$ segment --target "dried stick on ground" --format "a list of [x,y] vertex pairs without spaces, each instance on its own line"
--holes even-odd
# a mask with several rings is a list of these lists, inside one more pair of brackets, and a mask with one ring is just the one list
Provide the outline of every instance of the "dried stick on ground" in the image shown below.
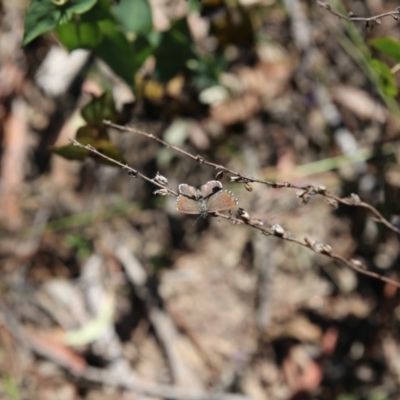
[[77,378],[92,382],[121,388],[150,396],[160,397],[164,399],[183,400],[250,400],[246,395],[219,393],[209,393],[196,389],[188,389],[146,381],[137,376],[125,360],[118,360],[107,368],[98,368],[87,366],[84,360],[80,356],[75,356],[72,351],[68,351],[62,347],[48,343],[48,339],[41,338],[37,335],[33,335],[22,326],[13,313],[3,301],[0,301],[0,314],[6,327],[25,350],[32,351],[40,356],[51,360],[55,363],[68,371]]
[[148,283],[148,277],[145,269],[131,251],[123,238],[117,239],[110,234],[104,235],[104,243],[107,243],[109,247],[115,249],[115,255],[121,263],[125,270],[128,278],[135,289],[136,294],[144,304],[147,310],[147,315],[153,326],[167,356],[172,372],[173,379],[176,385],[181,388],[202,389],[202,384],[200,380],[191,370],[179,354],[179,332],[170,316],[165,311],[160,308]]

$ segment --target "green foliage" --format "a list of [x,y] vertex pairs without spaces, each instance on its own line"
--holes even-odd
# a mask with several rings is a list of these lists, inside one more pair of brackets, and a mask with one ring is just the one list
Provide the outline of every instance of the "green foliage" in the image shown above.
[[76,253],[77,258],[82,261],[86,259],[91,253],[91,245],[89,241],[82,235],[79,233],[70,233],[72,234],[68,234],[65,238],[65,242],[66,246],[74,250]]
[[154,55],[156,59],[156,63],[155,78],[163,82],[166,82],[176,75],[180,71],[185,68],[187,63],[194,55],[192,40],[186,18],[184,18],[174,22],[174,23],[168,31],[162,33],[157,47],[155,48]]
[[32,0],[27,9],[25,20],[23,44],[24,46],[39,36],[54,29],[58,26],[68,22],[73,18],[74,14],[83,14],[93,7],[97,0],[70,0],[62,2],[43,0]]
[[2,383],[3,389],[9,400],[17,400],[21,399],[21,396],[18,384],[17,385],[16,379],[12,376],[8,374],[7,374],[2,378]]
[[380,51],[385,55],[397,63],[400,63],[400,42],[396,39],[389,37],[379,37],[381,38],[376,38],[370,41],[369,44],[376,49]]
[[99,46],[95,50],[95,54],[106,62],[114,71],[118,75],[128,83],[128,85],[133,86],[134,79],[133,79],[137,68],[141,66],[135,62],[135,56],[132,45],[128,40],[124,33],[119,30],[114,21],[108,20],[103,21],[99,22],[99,26],[104,35],[103,39]]
[[136,34],[142,34],[144,35],[150,33],[152,29],[152,18],[151,9],[149,4],[147,0],[121,0],[118,5],[114,6],[114,12],[118,21],[123,28],[128,32]]
[[[113,98],[111,93],[105,92],[102,96],[95,98],[81,110],[82,116],[87,123],[86,125],[78,129],[76,138],[81,144],[85,145],[89,144],[105,155],[120,162],[125,163],[123,156],[117,148],[110,143],[108,132],[102,121],[107,120],[114,122],[118,122],[119,115],[115,108]],[[55,153],[69,160],[83,160],[89,155],[93,157],[101,164],[116,165],[101,157],[97,157],[85,149],[79,148],[71,144],[50,149]]]
[[384,63],[377,59],[371,59],[370,63],[374,69],[378,76],[379,81],[379,85],[381,89],[387,96],[394,97],[397,95],[398,91],[394,77],[389,67]]

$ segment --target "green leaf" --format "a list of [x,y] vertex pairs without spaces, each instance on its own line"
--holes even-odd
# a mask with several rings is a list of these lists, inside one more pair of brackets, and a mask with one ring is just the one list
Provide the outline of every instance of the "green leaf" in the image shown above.
[[43,34],[54,29],[58,26],[71,20],[74,14],[82,14],[89,10],[95,4],[97,0],[69,0],[64,2],[65,4],[58,5],[57,1],[43,0],[32,0],[29,5],[26,12],[24,24],[24,36],[22,46],[26,45],[34,39]]
[[93,125],[86,125],[79,128],[78,129],[76,134],[76,138],[80,143],[85,145],[88,144],[92,144],[94,140],[103,139],[109,141],[109,137],[107,129],[105,126]]
[[189,0],[188,3],[189,12],[200,12],[201,8],[201,1],[199,0]]
[[61,25],[56,28],[57,35],[64,46],[70,51],[80,48],[90,49],[94,49],[100,44],[103,39],[103,35],[97,24],[93,23],[88,23],[76,22],[74,21],[69,23]]
[[49,149],[54,153],[59,155],[69,160],[77,160],[81,161],[83,160],[88,156],[89,152],[88,150],[75,146],[72,144],[68,144],[68,145],[56,147],[54,146]]
[[[105,140],[99,140],[92,143],[92,144],[98,151],[114,160],[118,161],[122,163],[126,164],[126,161],[118,149],[112,144],[109,141]],[[117,165],[99,156],[94,155],[97,162],[108,165],[116,166]]]
[[109,19],[114,19],[114,17],[111,12],[110,8],[110,0],[97,0],[97,1],[94,7],[93,7],[87,12],[82,15],[82,20],[85,22],[99,22],[100,20]]
[[370,63],[378,75],[380,88],[387,96],[394,97],[397,95],[398,91],[393,75],[389,67],[378,59],[371,59]]
[[128,40],[125,35],[121,32],[115,22],[111,20],[104,20],[99,22],[99,27],[103,35],[103,40],[95,50],[95,54],[106,62],[113,70],[120,77],[131,86],[133,85],[133,79],[137,66],[136,67],[135,57],[132,44]]
[[[58,147],[51,147],[52,152],[70,160],[74,160],[83,161],[86,157],[90,156],[94,158],[97,162],[106,165],[117,166],[115,164],[102,157],[95,154],[86,149],[75,146],[72,143],[67,145]],[[84,145],[89,144],[93,146],[97,150],[108,157],[125,164],[126,161],[118,149],[112,144],[107,140],[99,139],[101,140],[92,139],[87,137],[85,138],[79,138],[79,142]]]
[[396,39],[389,37],[379,37],[381,38],[376,38],[370,41],[369,44],[376,49],[380,51],[385,55],[393,60],[397,63],[400,63],[400,41]]
[[91,99],[93,100],[81,109],[81,114],[85,121],[90,125],[102,125],[102,120],[109,120],[113,122],[117,122],[118,114],[116,110],[113,98],[111,92],[104,92],[101,96]]
[[163,82],[167,82],[178,73],[182,71],[186,66],[188,60],[195,57],[192,47],[192,40],[186,18],[175,21],[168,31],[162,33],[159,44],[154,53],[156,60],[155,78]]
[[121,0],[118,5],[114,7],[114,10],[117,20],[126,31],[131,32],[135,34],[141,34],[145,35],[151,32],[153,26],[151,8],[147,0]]

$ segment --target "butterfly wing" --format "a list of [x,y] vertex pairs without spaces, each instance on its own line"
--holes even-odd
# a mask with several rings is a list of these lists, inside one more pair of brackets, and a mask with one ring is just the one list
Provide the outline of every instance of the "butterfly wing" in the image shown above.
[[200,190],[202,197],[206,199],[207,198],[213,195],[222,190],[222,185],[219,181],[213,180],[211,181],[209,181],[205,184],[200,187]]
[[227,210],[234,207],[239,203],[235,195],[231,191],[223,190],[225,191],[220,191],[210,196],[207,202],[207,208],[208,212],[215,212],[220,211]]
[[197,198],[198,196],[198,192],[196,188],[187,184],[180,184],[178,188],[179,192],[181,195],[186,196],[190,198]]
[[201,210],[199,209],[199,205],[197,201],[193,199],[189,198],[184,195],[179,195],[176,201],[176,208],[179,212],[189,214],[200,214]]

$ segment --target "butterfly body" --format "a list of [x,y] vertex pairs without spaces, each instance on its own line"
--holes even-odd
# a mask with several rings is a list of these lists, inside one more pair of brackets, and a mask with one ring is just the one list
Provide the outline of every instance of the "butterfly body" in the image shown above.
[[198,189],[192,186],[185,184],[179,184],[179,195],[176,202],[176,207],[178,211],[188,214],[199,214],[205,219],[209,213],[226,210],[231,208],[238,204],[237,199],[232,192],[226,190],[222,190],[222,184],[218,181],[209,181]]

